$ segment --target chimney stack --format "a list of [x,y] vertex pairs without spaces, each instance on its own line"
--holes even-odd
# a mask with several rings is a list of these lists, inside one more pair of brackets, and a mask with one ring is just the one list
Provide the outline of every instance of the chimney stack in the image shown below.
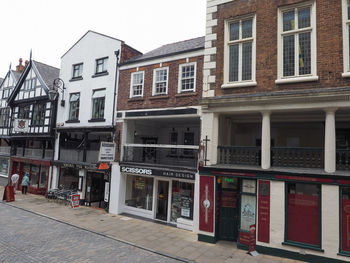
[[19,65],[16,66],[16,71],[19,72],[23,72],[25,67],[22,63],[23,61],[23,60],[21,57],[19,60]]

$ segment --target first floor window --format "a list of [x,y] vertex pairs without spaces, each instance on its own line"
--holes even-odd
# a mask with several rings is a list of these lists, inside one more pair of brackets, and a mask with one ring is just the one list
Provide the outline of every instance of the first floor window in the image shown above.
[[105,100],[105,96],[106,90],[104,89],[99,89],[101,90],[97,90],[93,91],[92,102],[93,106],[92,107],[92,119],[96,119],[103,118],[104,116]]
[[80,93],[74,93],[70,94],[70,103],[69,116],[69,120],[78,120],[79,118],[79,113],[80,97]]
[[27,106],[21,106],[19,107],[18,118],[21,119],[29,119],[30,117],[29,118],[30,114],[30,105],[25,105]]
[[152,210],[153,194],[153,178],[131,175],[127,175],[125,201],[125,205],[141,209]]
[[341,238],[341,251],[348,252],[350,252],[350,187],[341,187]]
[[46,104],[47,103],[37,103],[39,104],[35,104],[34,107],[33,116],[32,125],[37,126],[41,125],[40,126],[44,125],[45,120]]
[[299,183],[287,183],[287,194],[286,199],[287,203],[286,212],[286,241],[301,243],[320,247],[320,209],[321,189],[320,185]]
[[154,70],[153,89],[153,95],[158,95],[167,94],[168,76],[168,71],[167,67],[166,69],[162,68],[164,69],[156,69]]
[[196,69],[195,64],[191,64],[187,65],[180,65],[180,74],[179,72],[180,80],[180,91],[178,92],[195,91],[195,75],[196,77],[195,71]]
[[144,75],[144,73],[142,72],[133,72],[131,76],[131,92],[130,97],[139,97],[143,95]]

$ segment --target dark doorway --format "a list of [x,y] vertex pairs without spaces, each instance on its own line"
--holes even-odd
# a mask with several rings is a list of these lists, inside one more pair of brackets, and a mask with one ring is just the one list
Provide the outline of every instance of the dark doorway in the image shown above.
[[102,173],[87,172],[86,194],[85,202],[90,206],[102,207],[102,203],[104,202],[104,195],[105,187],[104,174]]
[[156,218],[165,221],[167,221],[168,203],[169,183],[168,181],[158,181],[158,190],[157,195],[158,193],[157,203]]
[[239,179],[230,177],[218,177],[218,184],[217,201],[219,205],[217,219],[217,233],[218,239],[222,240],[237,241],[238,236],[239,218],[239,206],[238,208],[239,200]]

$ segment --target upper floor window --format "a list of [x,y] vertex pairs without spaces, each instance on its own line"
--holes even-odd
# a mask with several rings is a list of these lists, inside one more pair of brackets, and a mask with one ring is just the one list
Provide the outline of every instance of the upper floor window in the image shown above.
[[195,90],[196,76],[196,63],[187,63],[189,64],[184,64],[179,66],[179,87],[178,91],[179,93],[184,92],[190,92],[188,91],[194,92]]
[[[306,2],[301,5],[297,5],[292,7],[284,7],[279,9],[278,32],[279,30],[278,49],[278,78],[283,79],[301,77],[308,77],[316,76],[316,17],[315,4],[312,2]],[[311,78],[308,80],[317,80],[315,78]],[[306,81],[308,79],[301,79],[302,81]]]
[[45,120],[46,104],[47,103],[38,103],[34,105],[33,115],[32,124],[32,125],[37,126],[41,125],[40,126],[44,125]]
[[105,99],[106,90],[104,89],[98,89],[100,90],[95,90],[93,91],[92,100],[92,119],[100,119],[104,118]]
[[142,97],[143,95],[144,77],[144,72],[142,71],[140,72],[135,72],[131,74],[131,82],[130,93],[130,97]]
[[101,58],[96,60],[96,70],[95,74],[99,74],[107,72],[107,67],[108,57],[104,57],[106,58]]
[[2,98],[4,99],[8,98],[13,88],[14,87],[7,87],[9,88],[4,88],[2,92]]
[[36,80],[38,80],[34,77],[35,78],[30,78],[25,80],[24,83],[24,90],[29,90],[34,89],[36,85]]
[[250,16],[236,20],[226,22],[225,35],[224,78],[224,83],[223,88],[228,87],[232,87],[246,85],[251,86],[256,85],[255,78],[255,62],[256,58],[255,44],[256,34],[255,17]]
[[8,127],[9,121],[10,108],[6,107],[8,108],[1,108],[0,111],[0,127]]
[[343,27],[343,55],[344,71],[343,76],[346,77],[350,77],[350,1],[348,0],[342,0],[342,7]]
[[73,71],[72,78],[75,79],[73,78],[78,78],[82,77],[83,67],[83,63],[81,63],[73,65]]
[[19,108],[18,115],[18,119],[29,119],[30,113],[30,105],[26,105],[24,106],[20,106]]
[[153,74],[153,91],[152,95],[162,95],[167,94],[168,84],[168,68],[157,68],[159,69],[154,69]]
[[80,93],[74,93],[70,94],[70,99],[69,116],[69,120],[77,120],[79,119],[79,115],[80,97]]

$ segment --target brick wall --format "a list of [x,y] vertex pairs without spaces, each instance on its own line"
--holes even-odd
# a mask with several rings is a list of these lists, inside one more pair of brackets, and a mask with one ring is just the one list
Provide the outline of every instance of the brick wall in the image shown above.
[[144,71],[144,86],[143,97],[130,99],[130,89],[131,73],[136,71],[136,67],[131,69],[121,70],[120,73],[118,93],[118,101],[117,110],[148,109],[156,108],[175,107],[198,105],[202,95],[203,77],[202,79],[203,63],[203,56],[189,58],[189,62],[197,62],[196,83],[196,91],[193,92],[178,94],[178,81],[179,65],[186,63],[185,59],[162,63],[162,67],[169,67],[168,94],[159,96],[152,96],[153,76],[153,69],[161,67],[159,63],[142,67],[139,67],[139,71]]
[[141,55],[142,55],[142,53],[129,46],[125,44],[122,44],[121,50],[121,54],[120,61],[118,62],[122,63],[136,56]]
[[[211,47],[216,47],[217,50],[216,55],[211,55],[211,61],[216,61],[216,68],[210,69],[210,75],[215,76],[215,82],[210,85],[210,88],[215,90],[215,96],[237,93],[253,93],[273,91],[280,91],[300,89],[338,87],[350,86],[350,78],[342,78],[343,69],[342,14],[341,1],[337,0],[316,0],[316,9],[317,51],[317,69],[318,81],[310,82],[287,84],[274,84],[277,77],[277,15],[278,7],[286,6],[292,4],[306,2],[298,0],[236,0],[224,4],[218,5],[216,12],[212,13],[212,19],[217,19],[217,25],[212,27],[212,33],[217,35],[217,40],[211,41]],[[220,88],[223,83],[224,43],[224,26],[225,20],[230,19],[247,14],[252,14],[256,12],[256,47],[256,80],[258,84],[254,87],[223,89]]]

